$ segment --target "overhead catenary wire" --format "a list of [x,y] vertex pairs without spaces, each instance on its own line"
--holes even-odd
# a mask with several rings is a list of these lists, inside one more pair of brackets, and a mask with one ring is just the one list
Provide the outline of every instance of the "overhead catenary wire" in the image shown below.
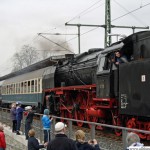
[[[84,35],[95,30],[99,28],[100,27],[96,27],[93,29],[91,29],[81,34],[80,36]],[[59,44],[60,45],[62,45],[75,39],[79,37],[77,36],[74,37],[66,41]],[[52,49],[56,47],[55,45],[53,48],[52,46]]]
[[103,0],[100,0],[96,2],[92,5],[86,9],[82,11],[77,15],[65,23],[68,23],[73,20],[77,18],[84,13],[90,9],[97,4]]
[[100,7],[104,5],[106,3],[102,3],[102,4],[86,12],[81,15],[80,16],[80,17],[85,15]]
[[[134,15],[135,14],[130,13],[131,16],[139,22],[145,26],[147,26],[146,23],[145,23],[140,19]],[[130,11],[120,4],[118,1],[114,0],[113,1],[124,10],[129,13]],[[142,6],[141,4],[140,8]]]
[[59,44],[53,41],[46,37],[41,34],[39,34],[40,36],[46,39],[54,44],[55,44],[60,47],[66,50],[72,52],[70,53],[75,53],[73,52]]
[[116,18],[110,21],[112,22],[117,20],[123,17],[136,11],[149,5],[150,5],[150,3],[148,3],[135,9],[127,13]]

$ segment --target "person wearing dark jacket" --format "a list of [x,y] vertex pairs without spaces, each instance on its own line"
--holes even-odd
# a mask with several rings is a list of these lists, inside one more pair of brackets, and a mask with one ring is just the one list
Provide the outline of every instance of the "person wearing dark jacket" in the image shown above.
[[25,113],[26,117],[25,122],[25,131],[26,141],[28,138],[28,133],[31,128],[33,120],[34,112],[32,111],[32,107],[30,106],[26,106],[28,107],[25,107],[26,112]]
[[10,117],[12,121],[12,132],[16,132],[17,123],[16,116],[16,103],[12,103],[10,111]]
[[100,150],[99,146],[96,139],[90,140],[87,142],[85,142],[85,133],[81,130],[77,130],[75,134],[76,138],[76,143],[78,150]]
[[20,135],[20,131],[19,133],[21,125],[21,121],[23,117],[23,111],[24,111],[22,107],[21,109],[21,102],[17,102],[16,105],[17,105],[16,112],[17,128],[17,130],[16,134],[19,135]]
[[48,143],[47,150],[78,150],[76,146],[76,144],[73,140],[68,138],[65,134],[66,130],[66,125],[64,124],[65,123],[59,122],[55,124],[55,130],[56,134],[55,138]]
[[38,150],[47,146],[47,143],[43,144],[45,145],[40,145],[38,141],[34,136],[35,136],[35,132],[32,128],[30,131],[29,129],[28,137],[29,135],[28,142],[28,150]]

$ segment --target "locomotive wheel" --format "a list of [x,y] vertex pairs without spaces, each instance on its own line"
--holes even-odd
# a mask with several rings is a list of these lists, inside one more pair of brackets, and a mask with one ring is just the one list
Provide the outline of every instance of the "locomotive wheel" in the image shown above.
[[[92,116],[87,116],[87,121],[91,122],[95,122],[96,123],[98,121],[98,117]],[[90,124],[88,124],[89,128],[91,128],[93,126]]]
[[[98,126],[97,124],[96,129],[100,130],[104,130],[105,127],[103,126],[98,125],[100,126]],[[104,124],[105,122],[105,120],[100,118],[98,121],[98,123],[100,123]]]
[[147,137],[147,135],[143,133],[137,133],[141,139],[146,139]]
[[76,98],[76,103],[80,105],[80,107],[86,107],[86,95],[83,93],[79,93]]
[[[148,123],[148,126],[147,131],[150,131],[150,123]],[[147,135],[147,140],[150,140],[150,134]]]
[[[76,102],[79,106],[78,110],[76,110],[74,115],[75,119],[84,121],[85,118],[84,115],[85,117],[84,110],[86,106],[86,97],[84,93],[78,93],[77,97],[76,98]],[[79,127],[83,126],[84,123],[81,122],[77,122],[77,124]]]
[[[83,120],[84,122],[84,113],[81,111],[76,111],[75,114],[75,119],[78,120]],[[77,124],[80,128],[81,127],[83,126],[83,122],[77,122]]]
[[[61,111],[61,117],[66,118],[71,118],[71,114],[69,112],[65,111]],[[63,119],[61,119],[61,121],[67,123],[68,125],[68,121]]]
[[[63,117],[65,117],[65,111],[61,111],[60,116],[61,117],[65,118]],[[64,120],[65,119],[61,119],[61,122],[64,122]]]

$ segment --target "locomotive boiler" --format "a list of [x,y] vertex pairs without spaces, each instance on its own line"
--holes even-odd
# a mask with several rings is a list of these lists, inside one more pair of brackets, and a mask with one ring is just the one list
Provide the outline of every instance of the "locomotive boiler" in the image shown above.
[[[20,71],[0,78],[0,81],[4,80],[2,87],[2,103],[7,103],[18,100],[22,102],[24,105],[31,104],[37,105],[40,109],[48,108],[52,114],[58,115],[62,117],[78,119],[79,120],[87,120],[87,121],[103,123],[150,131],[150,112],[149,114],[150,106],[149,94],[150,84],[150,73],[149,75],[150,67],[150,31],[143,31],[131,35],[124,39],[113,44],[105,49],[101,49],[95,48],[81,54],[76,55],[70,54],[60,58],[53,57],[24,69],[24,72]],[[119,50],[121,54],[126,56],[129,62],[116,65],[114,61],[110,61],[115,57],[114,53]],[[140,137],[144,139],[150,140],[150,136],[145,134],[139,134]],[[115,130],[116,135],[121,135],[121,131]],[[81,126],[84,124],[77,121],[77,126]],[[97,129],[103,130],[104,128],[100,126],[96,126]]]

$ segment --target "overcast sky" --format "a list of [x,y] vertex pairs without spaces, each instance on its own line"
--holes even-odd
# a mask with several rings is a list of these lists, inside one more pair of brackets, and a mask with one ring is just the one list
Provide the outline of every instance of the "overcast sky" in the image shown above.
[[[41,39],[41,37],[37,36],[37,33],[41,33],[45,32],[48,33],[77,34],[77,27],[65,26],[65,22],[77,24],[77,23],[84,24],[93,24],[100,25],[104,24],[105,14],[105,0],[0,0],[0,50],[1,54],[0,65],[0,75],[9,70],[9,72],[12,68],[11,64],[12,64],[11,59],[14,53],[19,51],[23,45],[27,44],[35,47],[40,50],[43,48],[38,47],[38,43]],[[112,20],[125,14],[128,12],[141,7],[142,8],[138,10],[129,15],[123,17],[111,22],[115,25],[142,26],[149,26],[150,24],[149,13],[150,15],[150,5],[143,7],[146,4],[150,3],[150,0],[111,0],[111,14],[112,12],[111,20]],[[98,28],[90,32],[87,31],[94,29],[90,27],[81,27],[81,34],[84,34],[81,38],[81,52],[84,52],[91,48],[96,48],[104,46],[104,28]],[[77,35],[62,35],[57,38],[64,39],[68,42],[70,46],[76,54],[78,51],[78,45],[77,38],[73,40],[69,41],[69,40]],[[128,35],[132,33],[132,29],[113,29],[112,33],[124,34]],[[56,38],[54,35],[46,36],[51,39]],[[113,37],[113,41],[117,40]],[[87,34],[83,33],[88,32]]]

